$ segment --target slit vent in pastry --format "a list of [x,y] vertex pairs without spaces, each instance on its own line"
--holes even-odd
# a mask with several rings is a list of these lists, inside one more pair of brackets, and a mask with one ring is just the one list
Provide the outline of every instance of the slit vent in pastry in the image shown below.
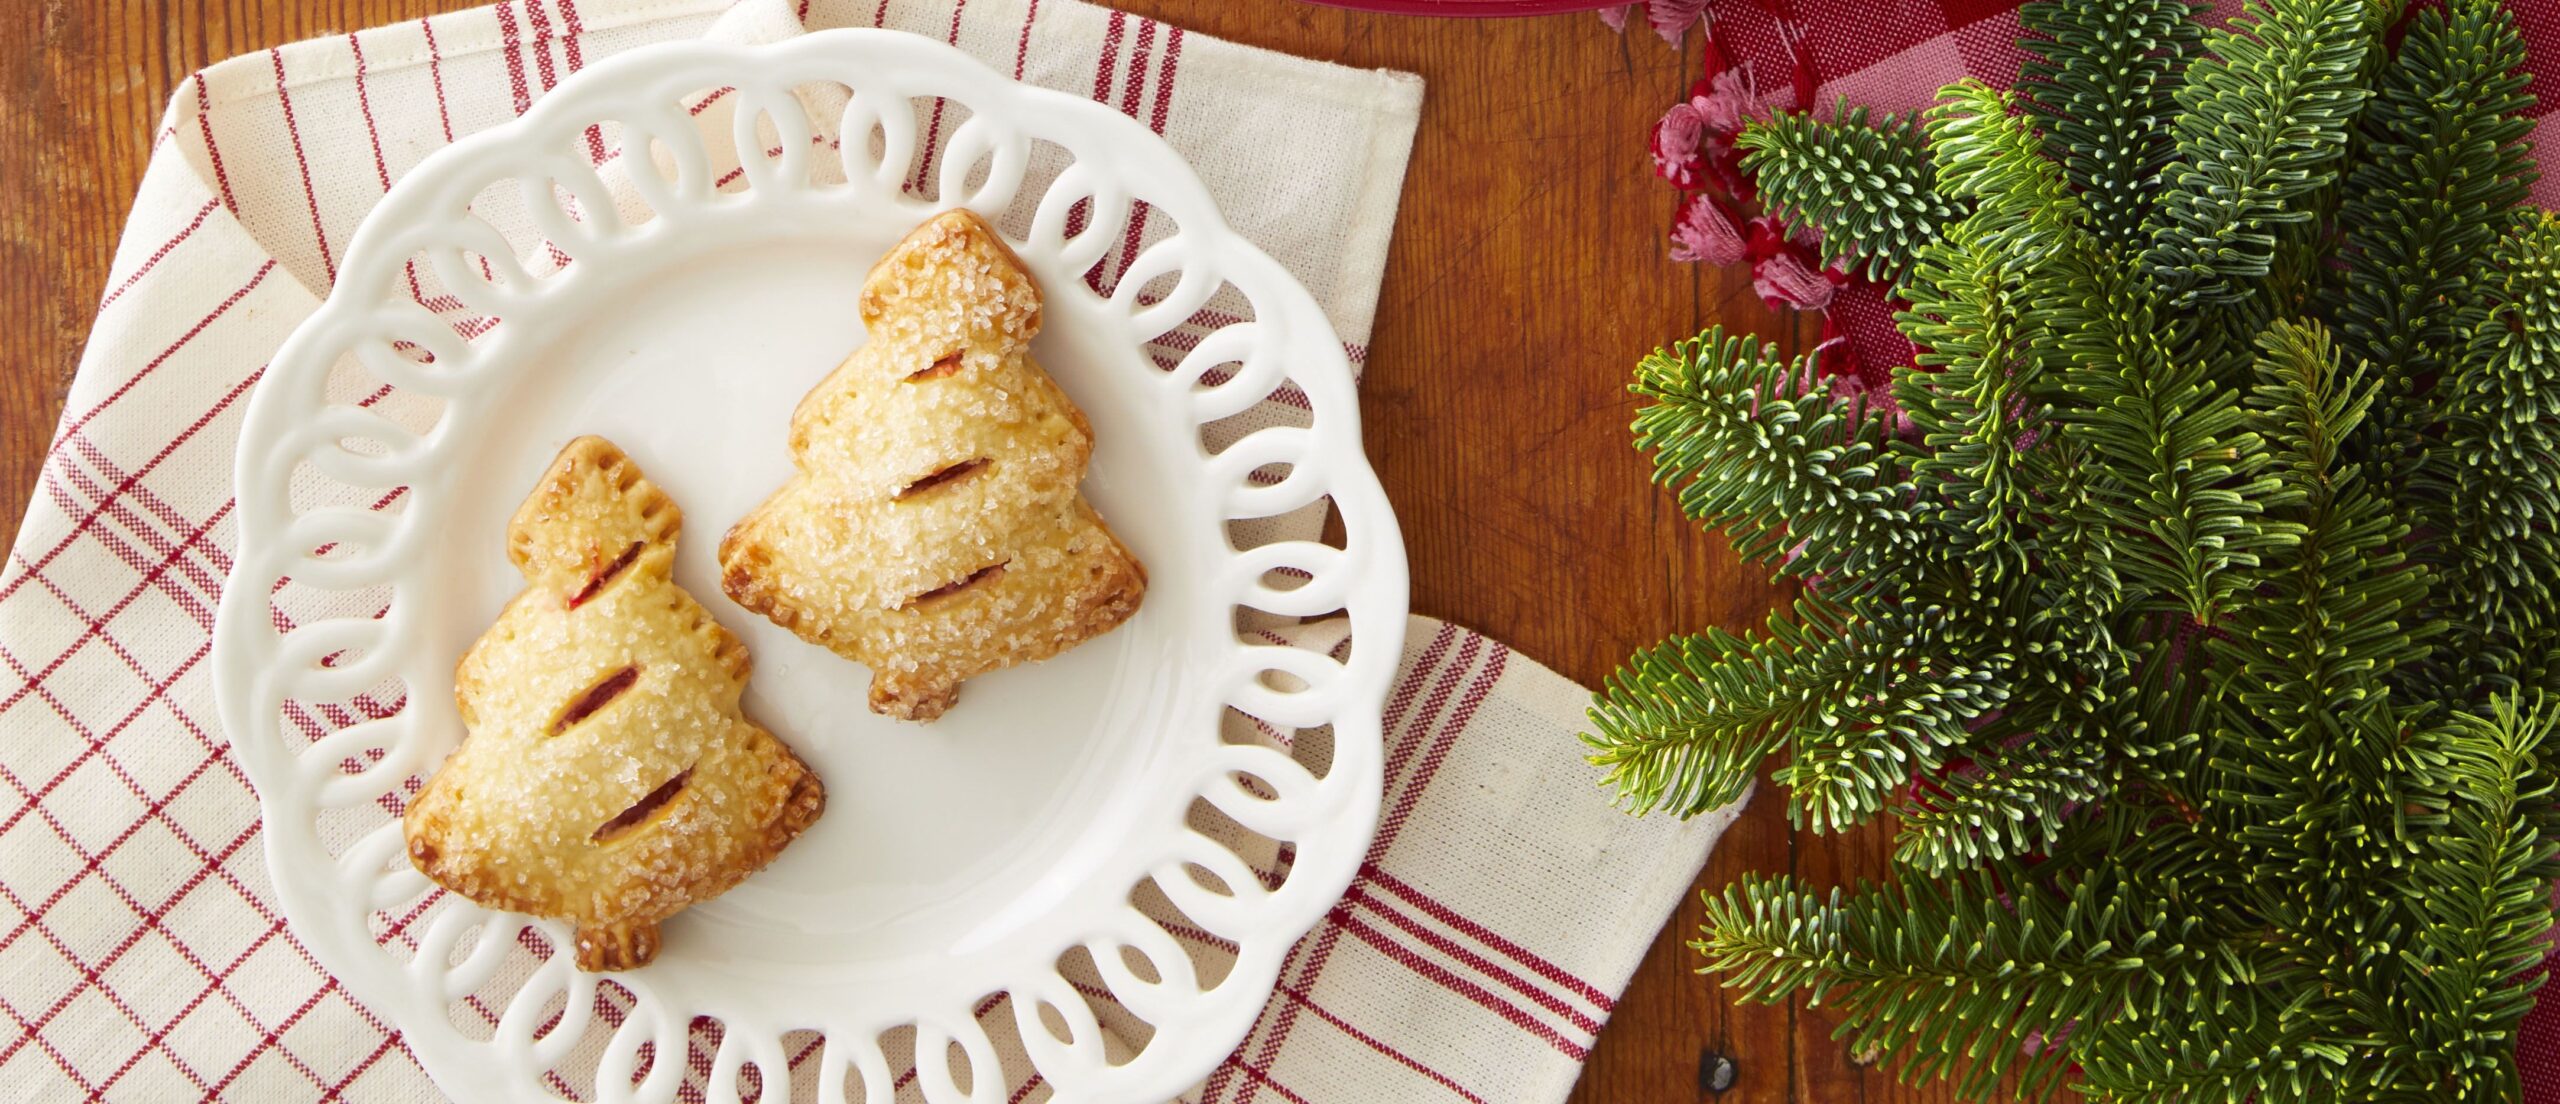
[[824,810],[823,785],[787,747],[744,715],[739,704],[751,662],[743,645],[672,581],[680,512],[617,448],[589,436],[565,448],[509,526],[509,553],[528,585],[463,657],[456,671],[456,699],[469,734],[405,811],[404,832],[412,864],[440,885],[486,906],[572,922],[577,964],[584,970],[626,970],[648,963],[659,947],[658,924],[689,905],[717,895],[768,863]]
[[1013,664],[1045,659],[1115,627],[1135,612],[1145,591],[1145,572],[1078,492],[1093,446],[1087,420],[1029,354],[1041,320],[1041,292],[1027,270],[982,219],[963,209],[937,216],[900,243],[869,274],[858,302],[868,341],[801,401],[791,423],[794,476],[729,532],[720,549],[723,589],[741,605],[872,670],[871,708],[901,719],[931,720],[955,702],[963,680]]

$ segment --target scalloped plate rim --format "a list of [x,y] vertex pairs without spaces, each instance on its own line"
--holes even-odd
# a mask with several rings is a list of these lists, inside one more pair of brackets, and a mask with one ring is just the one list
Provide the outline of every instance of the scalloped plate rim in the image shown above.
[[[577,105],[580,86],[597,86],[666,58],[710,56],[738,62],[778,53],[813,54],[845,44],[850,48],[894,41],[897,47],[1013,85],[972,57],[936,41],[893,31],[844,30],[819,32],[763,47],[680,41],[638,48],[605,60],[564,82],[516,120],[467,136],[422,160],[380,203],[375,214],[400,210],[399,199],[412,181],[428,181],[469,164],[516,137],[531,134]],[[1365,633],[1355,655],[1367,654],[1369,660],[1348,670],[1354,699],[1338,722],[1357,736],[1363,727],[1371,745],[1379,740],[1378,718],[1401,645],[1407,591],[1401,537],[1365,457],[1357,452],[1327,460],[1341,472],[1331,492],[1338,502],[1345,491],[1374,498],[1372,557],[1366,566],[1368,591],[1393,591],[1395,607],[1385,634]],[[212,664],[219,712],[228,733],[263,732],[245,713],[250,706],[238,688],[247,676],[242,667],[260,656],[249,639],[267,628],[243,615],[251,610],[263,614],[269,605],[243,588],[226,588],[217,618]],[[1216,233],[1258,261],[1278,267],[1215,217],[1215,204],[1177,152],[1141,125],[1105,107],[1067,93],[1016,84],[1014,95],[1092,120],[1092,125],[1121,130],[1122,140],[1157,149],[1180,171],[1171,183],[1200,194],[1201,202],[1183,221],[1184,232]],[[380,291],[342,282],[275,356],[276,371],[250,397],[241,439],[245,445],[265,434],[272,439],[285,407],[266,400],[289,365],[307,361],[321,321],[379,297],[348,292]],[[1311,909],[1274,951],[1240,956],[1235,969],[1265,996],[1255,1001],[1255,1012],[1276,986],[1276,973],[1289,946],[1314,925],[1350,883],[1360,858],[1356,852],[1346,864],[1305,862],[1300,871],[1321,884],[1324,907]],[[279,813],[278,787],[294,753],[255,738],[233,741],[259,795],[264,850],[272,872],[301,856],[284,854],[285,840],[273,829]],[[480,1093],[516,1093],[524,1083],[501,1081],[447,1053],[440,1033],[413,1034],[412,1043],[442,1088]],[[1206,1074],[1237,1040],[1172,1061],[1151,1047],[1142,1057],[1161,1075],[1151,1079],[1176,1090]],[[391,231],[384,219],[369,216],[349,241],[343,273],[388,278],[389,268],[370,263]],[[297,908],[301,879],[278,876],[275,889],[297,939],[326,961],[327,933],[314,930],[305,905]],[[261,495],[251,448],[242,447],[235,463],[245,522],[250,501]],[[418,995],[412,990],[378,994],[372,977],[340,974],[351,994],[380,1007],[387,997]],[[1354,852],[1365,851],[1375,830],[1379,792],[1373,784],[1356,812],[1364,826]],[[251,567],[253,546],[270,539],[243,526],[235,572]],[[1325,386],[1349,389],[1349,369],[1328,326],[1323,334],[1336,351],[1340,378],[1320,380]],[[1353,442],[1358,440],[1355,400],[1327,412],[1349,426]],[[1313,308],[1312,295],[1282,272],[1283,293]],[[1375,652],[1385,652],[1388,662],[1378,663]]]

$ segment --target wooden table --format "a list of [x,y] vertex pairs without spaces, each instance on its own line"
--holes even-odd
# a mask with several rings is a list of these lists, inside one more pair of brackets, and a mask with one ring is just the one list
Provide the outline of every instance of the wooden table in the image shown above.
[[[1803,332],[1756,301],[1745,274],[1670,263],[1663,240],[1674,197],[1650,172],[1646,141],[1653,120],[1699,72],[1699,44],[1676,54],[1651,34],[1612,35],[1588,14],[1499,23],[1362,16],[1283,0],[1121,0],[1121,6],[1210,34],[1306,56],[1420,72],[1429,84],[1364,384],[1369,448],[1403,522],[1413,564],[1415,610],[1470,624],[1575,679],[1594,684],[1632,649],[1674,631],[1755,626],[1780,592],[1680,516],[1629,443],[1628,372],[1643,352],[1718,321],[1796,344]],[[8,273],[0,288],[0,511],[14,533],[77,361],[155,122],[177,80],[206,63],[282,42],[416,17],[470,0],[27,0],[0,28],[0,206]],[[1661,934],[1606,1030],[1574,1100],[1579,1103],[1942,1101],[1943,1092],[1902,1089],[1885,1071],[1853,1064],[1820,1010],[1737,1006],[1693,968],[1699,909],[1693,896]],[[1827,838],[1789,832],[1780,801],[1766,794],[1725,837],[1698,884],[1711,888],[1747,871],[1792,871],[1821,885],[1885,875],[1890,845],[1879,832]],[[1719,1097],[1701,1090],[1701,1060],[1718,1054],[1737,1064],[1737,1083]]]

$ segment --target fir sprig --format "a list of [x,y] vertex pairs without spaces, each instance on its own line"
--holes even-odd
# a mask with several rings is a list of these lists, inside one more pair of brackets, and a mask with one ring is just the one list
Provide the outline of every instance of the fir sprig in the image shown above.
[[2512,17],[2496,0],[2457,0],[2416,14],[2400,48],[2383,69],[2359,128],[2366,146],[2344,185],[2345,274],[2334,310],[2347,361],[2372,363],[2390,394],[2360,432],[2360,451],[2377,459],[2382,492],[2395,495],[2422,454],[2420,434],[2437,413],[2430,389],[2461,355],[2467,338],[2456,325],[2484,302],[2491,254],[2535,175],[2526,146],[2525,47]]
[[2178,301],[2230,302],[2248,296],[2252,282],[2268,276],[2276,245],[2275,228],[2310,217],[2298,202],[2327,184],[2344,152],[2348,129],[2368,93],[2357,81],[2375,39],[2367,20],[2367,0],[2251,0],[2229,28],[2207,32],[2203,56],[2190,65],[2176,95],[2180,110],[2175,132],[2176,160],[2166,172],[2169,184],[2161,196],[2145,266]]
[[1895,848],[1895,861],[1926,874],[1942,874],[2042,851],[2059,839],[2071,815],[2102,797],[2106,784],[2104,744],[2073,731],[2029,735],[1929,784],[1907,786],[1892,807],[1900,825]]
[[2025,300],[2025,273],[1989,243],[1970,217],[1921,250],[1904,285],[1913,303],[1902,320],[1925,365],[1941,369],[1932,375],[1908,374],[1897,383],[1896,398],[1913,423],[1919,442],[1897,442],[1897,449],[1915,480],[1935,484],[1940,493],[1914,503],[1914,513],[1935,522],[1950,544],[1991,558],[1993,572],[2026,573],[2028,550],[2017,540],[2019,528],[2037,507],[2027,443],[2042,431],[2047,411],[2029,396],[2039,369],[2022,337],[2032,305]]
[[1639,447],[1653,452],[1655,481],[1674,489],[1685,513],[1731,532],[1740,553],[1755,560],[1769,560],[1794,547],[1803,551],[1782,561],[1781,570],[1801,576],[1842,573],[1855,576],[1900,559],[1920,544],[1921,536],[1909,529],[1908,485],[1884,445],[1886,433],[1878,412],[1830,401],[1809,358],[1790,361],[1756,338],[1726,335],[1720,327],[1643,360],[1630,390],[1652,401],[1635,421]]
[[2510,1053],[2516,1025],[2530,1007],[2540,979],[2522,980],[2539,966],[2546,949],[2542,937],[2553,924],[2548,869],[2559,850],[2536,814],[2553,802],[2553,779],[2538,761],[2553,744],[2560,713],[2541,706],[2528,710],[2502,698],[2486,716],[2459,716],[2443,735],[2449,777],[2444,828],[2432,833],[2401,893],[2411,916],[2412,944],[2401,952],[2408,995],[2411,1082],[2453,1090],[2448,1098],[2464,1100],[2511,1099],[2518,1093]]
[[1863,265],[1866,277],[1891,284],[1921,244],[1961,213],[1933,188],[1934,169],[1917,119],[1886,114],[1872,123],[1866,109],[1843,106],[1834,122],[1819,121],[1805,113],[1782,113],[1746,129],[1737,143],[1745,152],[1742,168],[1754,174],[1767,207],[1791,224],[1810,227],[1820,235],[1824,264]]
[[2262,438],[2247,428],[2237,394],[2216,385],[2201,363],[2176,357],[2167,336],[2173,329],[2160,291],[2102,254],[2071,257],[2054,282],[2052,345],[2067,366],[2057,375],[2057,417],[2065,433],[2085,447],[2095,474],[2090,492],[2117,569],[2134,589],[2136,601],[2172,606],[2201,625],[2214,625],[2235,595],[2249,586],[2260,555],[2299,539],[2296,526],[2264,516],[2286,496],[2282,481],[2265,471],[2268,457]]
[[2059,1038],[2080,1023],[2113,1019],[2154,1006],[2165,981],[2210,969],[2211,947],[2163,901],[2111,880],[2095,879],[2049,889],[2022,867],[2003,865],[1937,882],[1908,878],[1844,898],[1836,889],[1825,899],[1789,880],[1748,876],[1721,895],[1708,894],[1706,936],[1693,946],[1747,999],[1772,1002],[1798,990],[1840,1010],[1851,1048],[1899,1052],[1913,1077],[1958,1076],[1960,1093],[1982,1099],[2013,1071],[2027,1089],[2051,1091],[2062,1075],[2067,1051],[2056,1045],[2028,1053],[2029,1037]]
[[1686,817],[1729,803],[1746,793],[1761,761],[1783,744],[1793,730],[1822,718],[1826,690],[1838,686],[1851,668],[1848,642],[1838,631],[1846,613],[1815,596],[1800,602],[1794,618],[1772,615],[1766,634],[1749,640],[1716,628],[1695,636],[1674,638],[1634,655],[1603,692],[1591,715],[1597,732],[1584,736],[1592,762],[1608,770],[1606,780],[1632,812],[1662,810]]
[[1925,118],[1939,194],[1975,204],[1967,220],[1981,244],[2030,266],[2050,252],[2072,246],[2082,226],[2082,206],[2060,167],[2044,156],[2041,139],[2018,113],[2016,97],[1968,78],[1947,86]]
[[2441,611],[2459,627],[2458,661],[2443,677],[2449,691],[2467,698],[2528,681],[2549,668],[2560,647],[2560,604],[2552,594],[2560,569],[2560,429],[2560,218],[2541,212],[2521,220],[2495,251],[2487,309],[2469,324],[2471,339],[2461,360],[2443,382],[2444,446],[2427,453],[2416,482],[2437,537],[2427,550],[2444,577]]
[[2166,169],[2177,149],[2170,128],[2177,111],[2171,92],[2202,37],[2193,0],[2067,0],[2026,6],[2018,11],[2023,28],[2041,37],[2019,81],[2043,131],[2048,153],[2066,169],[2070,181],[2090,209],[2090,231],[2102,245],[2124,252],[2148,243],[2142,232]]
[[2529,105],[2513,21],[2493,0],[2457,0],[2413,16],[2395,50],[2389,0],[2255,0],[2231,27],[2200,33],[2184,0],[2040,0],[2020,17],[2039,38],[2020,95],[1960,81],[1919,122],[1777,118],[1744,135],[1772,200],[1897,280],[1920,361],[1893,381],[1907,433],[1766,346],[1716,331],[1648,358],[1637,373],[1637,439],[1690,514],[1727,530],[1738,552],[1812,587],[1756,636],[1710,631],[1639,653],[1597,699],[1588,750],[1625,806],[1693,815],[1742,797],[1768,759],[1795,822],[1826,832],[1893,814],[1898,879],[1848,895],[1754,877],[1712,896],[1699,951],[1749,1000],[1806,992],[1842,1011],[1851,1045],[1894,1052],[1900,1072],[1983,1100],[2002,1084],[2121,1102],[2513,1101],[2515,1025],[2531,1001],[2560,847],[2560,217],[2523,213]]

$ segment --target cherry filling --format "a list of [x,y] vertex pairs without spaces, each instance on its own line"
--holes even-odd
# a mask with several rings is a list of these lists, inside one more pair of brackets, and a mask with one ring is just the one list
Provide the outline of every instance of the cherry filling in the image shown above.
[[907,382],[919,382],[944,378],[956,373],[962,366],[962,351],[954,351],[937,360],[930,366],[912,373],[906,377]]
[[990,460],[980,457],[948,465],[916,480],[897,493],[896,498],[902,500],[908,497],[976,474],[989,465]]
[[689,780],[691,768],[687,767],[641,798],[628,808],[600,826],[592,836],[593,842],[603,843],[628,833],[645,822],[680,794]]
[[605,707],[635,684],[641,669],[636,665],[631,665],[613,673],[597,683],[569,705],[551,725],[550,734],[556,736]]
[[931,601],[951,596],[978,584],[999,577],[1008,564],[1001,562],[977,570],[965,578],[927,591],[910,598],[901,608],[912,608]]
[[567,608],[574,609],[595,596],[611,581],[631,566],[644,547],[643,542],[633,541],[614,559],[592,575],[579,590],[568,599]]

